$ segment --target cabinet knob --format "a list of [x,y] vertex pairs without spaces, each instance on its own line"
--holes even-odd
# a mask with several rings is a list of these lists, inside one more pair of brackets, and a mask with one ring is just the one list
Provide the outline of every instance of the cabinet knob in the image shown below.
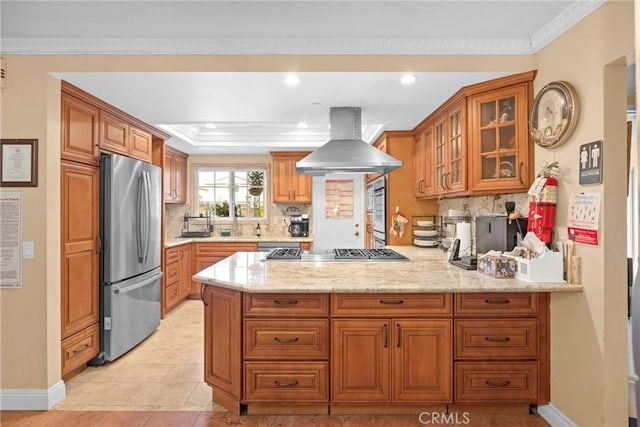
[[354,234],[357,238],[360,234],[359,231],[355,231]]

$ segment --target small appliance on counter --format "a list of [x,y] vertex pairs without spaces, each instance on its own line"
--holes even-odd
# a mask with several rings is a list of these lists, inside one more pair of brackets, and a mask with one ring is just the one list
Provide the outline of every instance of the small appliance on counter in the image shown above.
[[[190,216],[186,213],[183,218],[183,226],[180,237],[210,237],[213,229],[213,226],[210,215],[204,216]],[[194,230],[190,229],[191,225],[191,220],[198,220],[198,226],[199,230]],[[202,220],[207,220],[203,225]],[[201,229],[204,225],[204,230]]]
[[510,252],[522,239],[527,231],[527,218],[510,219],[507,215],[491,215],[489,216],[480,216],[476,217],[476,228],[475,232],[476,240],[476,254],[483,254],[492,250],[504,252]]
[[453,240],[451,249],[449,255],[449,263],[463,269],[468,270],[477,270],[477,260],[476,256],[467,255],[463,256],[460,256],[460,248],[461,244],[460,239],[457,238]]
[[290,223],[288,229],[291,237],[309,237],[309,221],[308,214],[303,214],[301,215],[297,215],[291,216]]

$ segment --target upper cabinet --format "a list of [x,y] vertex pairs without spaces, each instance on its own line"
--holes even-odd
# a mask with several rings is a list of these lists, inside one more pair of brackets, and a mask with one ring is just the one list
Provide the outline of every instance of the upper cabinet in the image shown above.
[[86,164],[97,165],[99,160],[100,150],[98,135],[99,135],[99,109],[81,100],[63,93],[61,95],[61,123],[62,127],[61,134],[61,158]]
[[533,177],[533,150],[528,131],[528,114],[532,100],[532,84],[536,71],[531,71],[464,87],[419,124],[413,131],[415,142],[414,175],[414,196],[419,199],[443,197],[473,196],[487,194],[524,192],[529,188]]
[[129,125],[126,121],[108,112],[100,111],[100,146],[101,150],[115,153],[131,157],[150,162],[152,149],[152,138],[150,133]]
[[528,128],[528,114],[530,102],[530,84],[521,84],[471,97],[468,104],[471,111],[472,120],[470,124],[470,157],[472,165],[469,185],[471,193],[514,192],[525,191],[529,188],[533,161],[533,146],[530,142]]
[[187,161],[188,155],[165,145],[165,163],[163,176],[164,186],[164,203],[186,203],[187,181]]
[[298,174],[295,168],[295,163],[308,155],[310,152],[271,152],[273,161],[272,180],[272,202],[278,203],[281,202],[310,203],[312,200],[312,180],[311,176]]

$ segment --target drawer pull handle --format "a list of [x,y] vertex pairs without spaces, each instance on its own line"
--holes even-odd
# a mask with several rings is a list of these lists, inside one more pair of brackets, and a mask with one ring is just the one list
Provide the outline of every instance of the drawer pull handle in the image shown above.
[[276,336],[275,338],[274,336],[274,341],[281,343],[287,343],[296,342],[298,341],[298,337],[290,338],[286,339],[280,338]]
[[396,325],[397,344],[397,348],[400,348],[401,346],[401,325],[399,324]]
[[277,387],[293,387],[298,385],[298,381],[297,380],[293,382],[289,383],[281,383],[277,380],[275,380],[274,383]]
[[90,347],[90,345],[88,344],[84,344],[83,346],[74,350],[73,350],[72,354],[75,355],[76,355],[84,351]]
[[508,299],[498,300],[494,300],[486,299],[485,302],[487,304],[506,304],[510,303],[510,300]]
[[402,300],[380,300],[379,302],[380,304],[395,305],[399,305],[404,303],[404,301]]
[[492,337],[485,337],[485,340],[490,342],[503,343],[510,342],[510,338],[508,337],[502,337],[498,338]]
[[494,387],[506,387],[511,385],[510,381],[506,380],[505,381],[497,382],[489,380],[487,380],[486,383],[486,385]]
[[387,348],[388,346],[388,328],[386,323],[384,326],[383,324],[383,334],[384,344],[384,348]]
[[298,303],[298,301],[296,300],[274,300],[273,303],[277,305],[294,305]]

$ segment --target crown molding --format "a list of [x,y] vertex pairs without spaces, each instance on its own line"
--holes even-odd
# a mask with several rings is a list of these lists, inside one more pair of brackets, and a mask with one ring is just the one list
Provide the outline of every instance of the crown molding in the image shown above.
[[604,4],[607,0],[590,0],[588,1],[574,1],[561,13],[534,33],[531,37],[531,48],[533,53],[537,52],[583,19]]
[[286,39],[282,38],[260,39],[133,39],[87,38],[81,39],[71,38],[3,38],[0,42],[0,50],[3,54],[28,55],[37,55],[154,54],[280,54],[378,54],[401,55],[465,54],[473,55],[496,54],[532,54],[529,38],[504,38],[482,39],[465,38],[421,39],[328,39],[306,38]]

